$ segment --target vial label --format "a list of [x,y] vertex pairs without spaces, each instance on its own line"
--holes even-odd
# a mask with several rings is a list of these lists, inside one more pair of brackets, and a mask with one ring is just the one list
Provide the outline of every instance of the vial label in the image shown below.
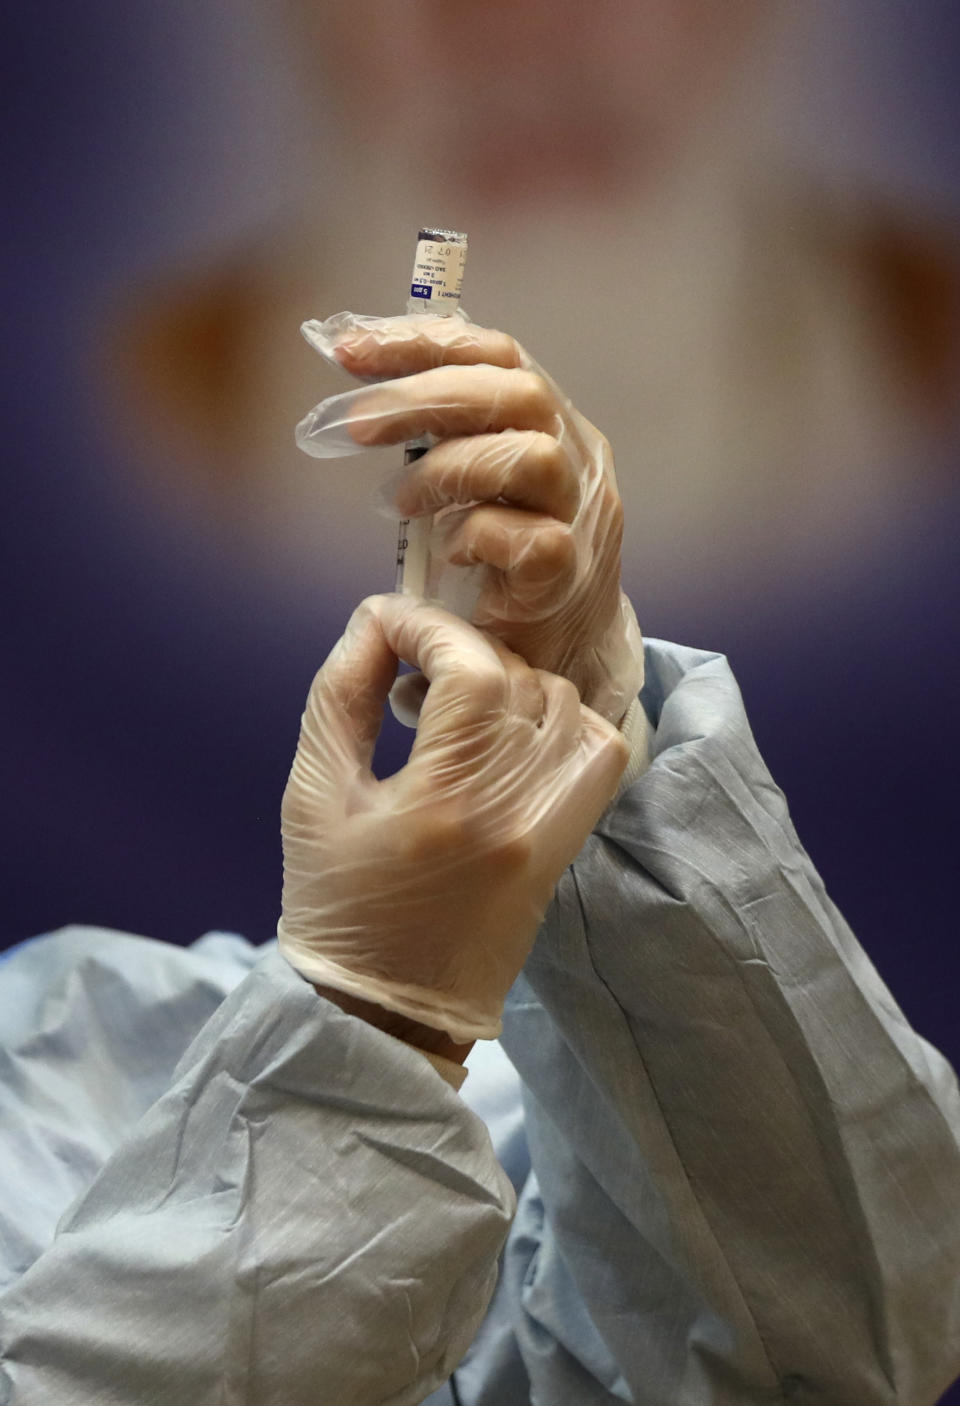
[[421,239],[417,245],[411,288],[411,297],[448,306],[456,306],[460,301],[467,248],[465,243],[453,243]]

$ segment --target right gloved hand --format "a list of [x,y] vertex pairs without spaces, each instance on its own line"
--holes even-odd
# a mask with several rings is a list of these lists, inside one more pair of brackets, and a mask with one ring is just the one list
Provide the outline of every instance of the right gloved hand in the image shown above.
[[[629,752],[614,726],[581,704],[572,683],[530,666],[499,642],[439,608],[410,597],[382,596],[363,601],[312,685],[282,809],[284,860],[283,909],[278,931],[282,954],[307,979],[377,1004],[446,1033],[457,1043],[498,1036],[504,999],[527,956],[556,884],[613,795]],[[372,752],[399,658],[419,668],[429,682],[409,763],[395,775],[379,782],[370,770]]]
[[[572,680],[585,704],[617,723],[636,699],[643,680],[643,645],[632,606],[620,587],[622,511],[610,445],[527,352],[508,335],[453,317],[372,318],[342,312],[324,322],[308,321],[301,330],[319,352],[368,384],[321,402],[297,427],[297,444],[313,457],[338,457],[374,446],[395,445],[428,433],[439,441],[394,483],[394,506],[401,517],[423,518],[441,511],[430,536],[430,555],[440,574],[428,581],[428,594],[453,601],[463,587],[463,568],[479,571],[479,596],[463,614],[535,666]],[[396,699],[404,721],[412,700],[405,685]]]

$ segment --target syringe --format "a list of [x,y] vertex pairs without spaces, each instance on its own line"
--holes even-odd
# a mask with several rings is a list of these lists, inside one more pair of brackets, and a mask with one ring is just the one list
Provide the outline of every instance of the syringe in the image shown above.
[[[467,251],[467,234],[442,229],[426,228],[419,231],[407,313],[449,317],[458,311]],[[399,528],[395,590],[408,594],[425,596],[431,571],[429,545],[433,521],[431,516],[400,520]],[[434,441],[426,435],[408,443],[405,448],[404,466],[413,463],[424,455]]]

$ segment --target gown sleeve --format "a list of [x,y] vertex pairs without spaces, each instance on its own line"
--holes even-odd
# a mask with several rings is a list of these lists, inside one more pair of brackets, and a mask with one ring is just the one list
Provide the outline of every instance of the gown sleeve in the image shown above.
[[313,1406],[321,1399],[354,1406],[416,1403],[446,1379],[476,1333],[495,1285],[498,1258],[516,1204],[513,1188],[496,1161],[485,1126],[423,1055],[322,1000],[273,950],[225,996],[173,1070],[164,1092],[117,1142],[58,1225],[54,1240],[0,1296],[0,1402],[5,1406],[174,1406],[237,1402]]
[[830,1406],[929,1406],[960,1371],[960,1111],[955,1075],[943,1058],[913,1031],[823,887],[754,744],[731,670],[720,656],[650,642],[644,701],[653,731],[652,764],[611,807],[562,881],[532,955],[509,997],[502,1042],[521,1077],[533,1174],[524,1189],[504,1262],[515,1328],[535,1401],[591,1403],[633,1399],[651,1406],[730,1406],[781,1399]]

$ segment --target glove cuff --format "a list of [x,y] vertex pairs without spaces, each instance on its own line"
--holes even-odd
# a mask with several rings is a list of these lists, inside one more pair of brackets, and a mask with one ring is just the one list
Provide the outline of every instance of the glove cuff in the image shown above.
[[498,1038],[502,1031],[501,1008],[494,1017],[476,1007],[469,1009],[454,1009],[439,992],[356,973],[307,948],[286,933],[282,917],[278,929],[278,943],[280,952],[291,966],[314,985],[328,986],[349,995],[365,1000],[437,1030],[444,1031],[455,1044],[466,1044],[476,1040]]

